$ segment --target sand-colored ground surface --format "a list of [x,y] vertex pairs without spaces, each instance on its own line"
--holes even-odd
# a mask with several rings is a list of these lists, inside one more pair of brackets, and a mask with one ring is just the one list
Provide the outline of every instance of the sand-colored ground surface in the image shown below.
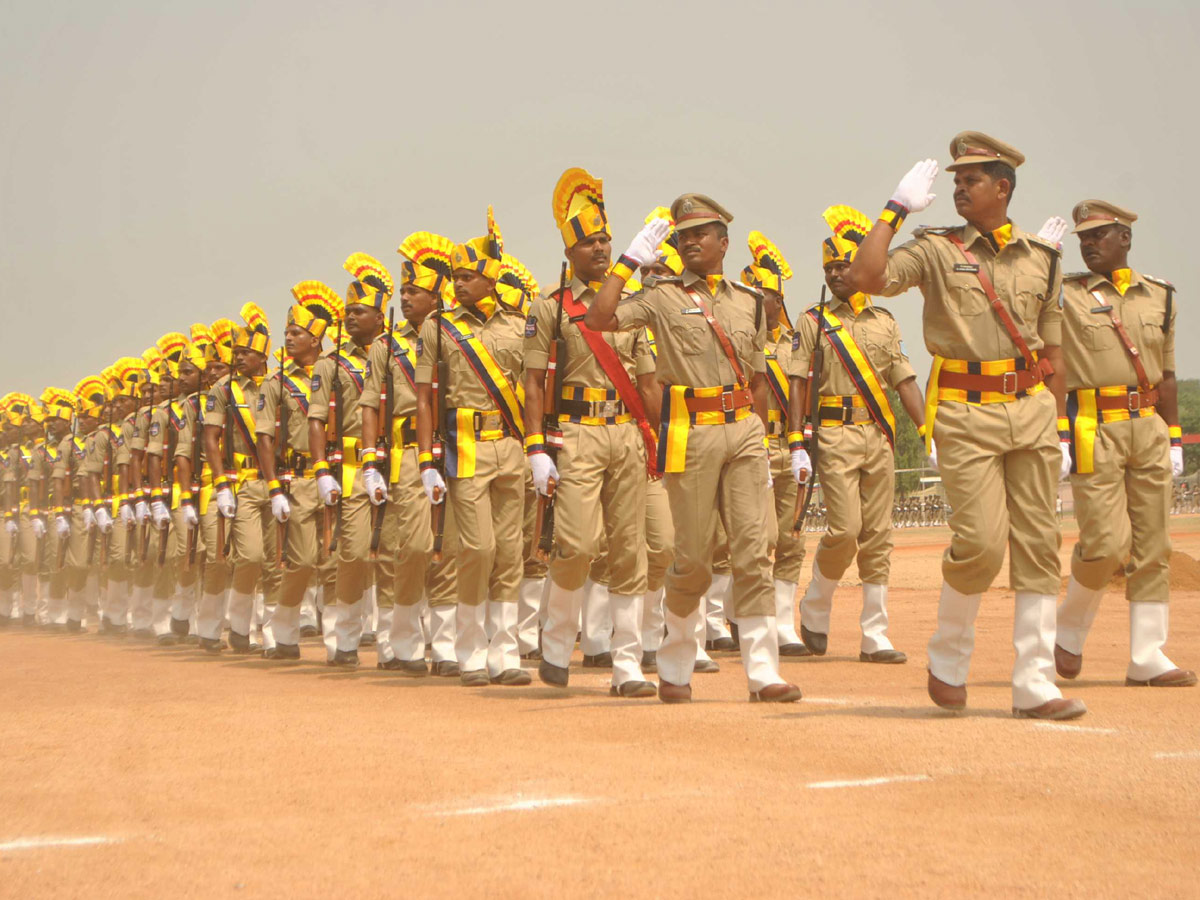
[[[305,645],[305,663],[292,667],[98,638],[11,630],[0,632],[0,897],[26,897],[783,896],[1125,895],[1179,897],[1200,895],[1200,691],[1124,688],[1128,617],[1122,596],[1108,594],[1087,648],[1083,676],[1066,691],[1087,701],[1090,713],[1076,723],[1051,725],[1015,720],[1010,716],[1011,601],[1006,572],[981,609],[967,714],[951,715],[932,707],[925,694],[924,645],[933,630],[944,529],[898,532],[891,605],[893,640],[912,657],[905,667],[857,663],[858,587],[851,569],[835,602],[829,657],[784,663],[806,699],[786,708],[748,703],[740,660],[720,655],[721,673],[694,677],[695,702],[683,707],[608,698],[606,674],[574,669],[568,692],[541,687],[466,689],[440,678],[415,681],[377,672],[369,649],[359,673],[327,670],[319,644]],[[1169,652],[1180,665],[1200,667],[1200,589],[1174,592]],[[1200,559],[1200,518],[1175,520],[1175,549]],[[1067,522],[1063,562],[1075,540]]]

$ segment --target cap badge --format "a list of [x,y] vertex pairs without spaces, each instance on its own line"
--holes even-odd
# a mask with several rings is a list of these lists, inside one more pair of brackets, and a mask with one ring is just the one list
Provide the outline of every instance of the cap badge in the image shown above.
[[1090,211],[1089,207],[1085,204],[1080,206],[1078,211],[1080,219],[1081,220],[1088,218]]
[[681,203],[680,212],[684,214],[689,214],[693,212],[694,206],[692,199],[686,199]]

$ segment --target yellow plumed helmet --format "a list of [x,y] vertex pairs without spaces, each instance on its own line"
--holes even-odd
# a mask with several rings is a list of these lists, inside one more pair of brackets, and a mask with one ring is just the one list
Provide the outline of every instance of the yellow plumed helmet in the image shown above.
[[40,399],[49,417],[70,421],[77,410],[77,403],[75,395],[71,392],[61,388],[47,387],[42,393]]
[[355,280],[350,284],[346,292],[345,305],[361,304],[372,307],[382,312],[394,291],[394,282],[390,273],[382,263],[367,253],[359,252],[350,255],[343,264],[344,268],[353,275]]
[[194,323],[190,329],[190,338],[192,344],[199,347],[202,351],[207,350],[208,346],[212,344],[214,340],[213,332],[209,325],[202,323]]
[[402,264],[402,284],[411,284],[439,296],[446,303],[453,303],[453,289],[452,276],[455,245],[447,237],[427,231],[419,231],[408,235],[396,251],[407,258]]
[[786,259],[776,245],[761,232],[756,230],[751,232],[747,239],[753,262],[741,272],[742,283],[758,288],[772,290],[783,296],[783,281],[791,278],[793,273]]
[[538,295],[539,286],[533,275],[520,260],[509,254],[502,254],[502,271],[496,285],[497,293],[502,300],[512,307],[524,311],[529,303]]
[[503,272],[503,239],[501,231],[495,221],[493,208],[489,204],[487,212],[487,234],[455,246],[452,255],[452,269],[463,268],[478,272],[493,281],[497,281]]
[[556,185],[552,197],[552,211],[565,245],[569,249],[581,240],[597,233],[610,234],[603,198],[603,182],[582,168],[572,167],[563,172]]
[[165,361],[155,344],[143,351],[142,358],[149,376],[149,382],[153,384],[159,384],[161,374],[166,367]]
[[98,416],[109,397],[109,389],[104,379],[94,374],[81,379],[75,386],[74,391],[80,402],[79,410],[86,415]]
[[168,332],[157,340],[157,348],[163,359],[166,369],[166,374],[173,378],[177,378],[179,374],[179,366],[188,352],[189,338],[180,332]]
[[32,416],[33,410],[37,403],[31,396],[20,392],[11,392],[3,397],[3,402],[7,418],[10,424],[19,426]]
[[823,217],[834,233],[832,237],[825,239],[822,243],[822,267],[836,260],[851,262],[859,246],[873,227],[871,220],[855,208],[844,205],[835,205],[827,208],[823,213]]
[[290,289],[297,303],[291,306],[288,313],[288,325],[298,325],[320,340],[330,326],[335,325],[342,315],[344,307],[341,298],[332,288],[320,281],[311,280],[299,282]]
[[221,318],[212,323],[211,328],[212,342],[206,354],[209,360],[222,362],[227,365],[232,363],[233,338],[235,326],[231,319]]
[[137,395],[139,386],[148,382],[150,375],[144,360],[137,357],[121,357],[110,368],[114,395],[133,397]]
[[269,322],[263,310],[253,302],[246,302],[240,310],[240,315],[245,323],[245,327],[236,326],[234,332],[234,347],[244,347],[265,355],[269,355],[270,340]]
[[655,219],[664,219],[671,223],[671,228],[667,236],[659,246],[657,255],[656,262],[665,266],[677,276],[682,274],[684,268],[682,260],[678,252],[678,233],[675,229],[673,217],[669,208],[662,206],[658,206],[645,217],[644,223],[648,224]]

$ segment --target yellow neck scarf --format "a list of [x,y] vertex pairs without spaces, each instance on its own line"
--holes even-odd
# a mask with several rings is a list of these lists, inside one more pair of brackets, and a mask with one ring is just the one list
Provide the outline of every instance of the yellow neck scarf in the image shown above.
[[771,341],[776,342],[780,339],[781,331],[781,325],[776,325],[771,332]]
[[1003,249],[1012,238],[1012,223],[1010,222],[992,232],[991,235],[998,249]]
[[706,275],[706,283],[710,292],[714,297],[724,276],[721,274]]
[[[490,319],[496,310],[497,300],[494,295],[488,295],[477,302],[474,307],[483,317],[485,321]],[[471,308],[464,303],[464,308]]]
[[588,282],[588,286],[594,293],[598,293],[603,283],[601,282]]
[[1123,297],[1130,285],[1131,279],[1131,269],[1127,267],[1118,269],[1112,272],[1110,280]]
[[857,292],[850,297],[848,301],[856,316],[861,314],[861,313],[870,300],[869,295],[861,292]]

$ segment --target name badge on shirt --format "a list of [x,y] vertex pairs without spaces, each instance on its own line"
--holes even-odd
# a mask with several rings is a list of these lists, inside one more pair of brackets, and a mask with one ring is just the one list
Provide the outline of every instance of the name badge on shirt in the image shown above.
[[1089,311],[1094,314],[1107,313],[1111,312],[1113,308],[1111,304],[1107,304],[1105,305],[1101,305],[1093,308]]
[[979,264],[963,263],[956,263],[953,268],[953,271],[957,273],[968,273],[977,274],[979,271]]
[[681,314],[686,315],[704,315],[703,309],[696,307],[690,307],[681,309]]

